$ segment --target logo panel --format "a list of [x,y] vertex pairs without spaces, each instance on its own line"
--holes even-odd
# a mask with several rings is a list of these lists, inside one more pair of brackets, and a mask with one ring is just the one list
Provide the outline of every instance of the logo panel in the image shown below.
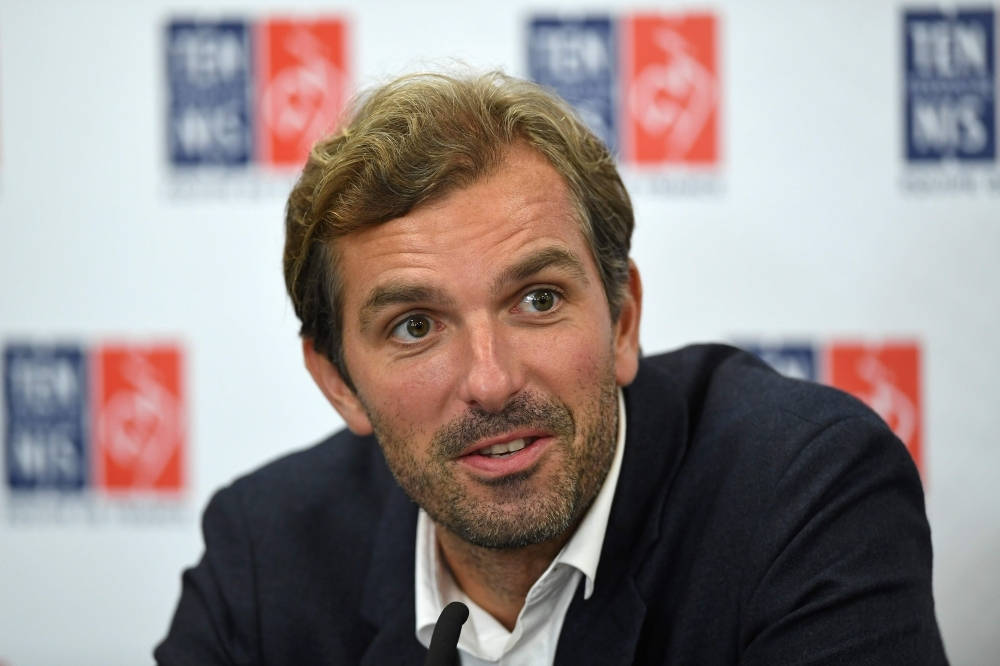
[[857,396],[881,416],[908,448],[918,467],[922,470],[922,442],[920,372],[919,347],[914,343],[887,343],[879,346],[855,344],[835,344],[829,347],[829,384]]
[[540,17],[533,20],[529,28],[529,76],[535,81],[552,89],[573,106],[584,122],[613,152],[617,149],[616,87],[618,74],[618,52],[612,20],[608,17],[592,17],[573,19]]
[[348,91],[345,32],[342,20],[326,20],[308,21],[272,20],[261,25],[261,88],[259,97],[262,161],[275,166],[298,167],[304,162],[313,143],[322,136],[332,130],[345,103]]
[[641,165],[672,163],[711,164],[718,162],[718,109],[720,94],[717,57],[717,18],[708,14],[691,14],[678,17],[651,15],[636,15],[625,21],[626,43],[626,86],[624,96],[624,151],[627,159]]
[[168,141],[170,160],[175,167],[188,167],[206,165],[245,165],[250,161],[252,153],[251,122],[251,54],[250,33],[246,24],[234,21],[206,22],[184,20],[170,22],[167,27],[167,67],[169,87],[168,118]]
[[912,162],[936,162],[949,158],[961,161],[988,161],[996,158],[995,111],[996,82],[994,12],[991,8],[947,13],[936,10],[907,11],[904,15],[904,38],[906,158]]
[[71,346],[12,345],[5,347],[3,368],[5,425],[4,439],[8,487],[16,491],[41,489],[75,491],[82,489],[87,481],[86,446],[86,398],[88,390],[84,354],[80,348]]
[[96,374],[95,453],[97,486],[107,491],[142,490],[177,491],[182,488],[185,457],[185,431],[183,401],[181,355],[178,348],[170,346],[143,347],[105,346],[95,353]]

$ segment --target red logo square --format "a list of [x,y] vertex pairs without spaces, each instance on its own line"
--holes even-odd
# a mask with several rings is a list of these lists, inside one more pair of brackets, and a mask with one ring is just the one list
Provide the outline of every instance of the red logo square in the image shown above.
[[261,162],[281,167],[301,167],[313,143],[333,130],[346,103],[348,88],[345,24],[340,19],[318,19],[309,21],[273,20],[264,23],[258,32],[260,70],[258,104],[260,120],[259,144]]
[[626,83],[623,98],[623,150],[626,160],[642,165],[677,163],[707,165],[717,163],[719,158],[719,114],[720,84],[718,74],[718,20],[713,14],[687,14],[673,17],[658,15],[636,15],[624,21],[625,42],[624,57]]
[[166,345],[142,347],[121,345],[100,347],[94,355],[94,434],[95,486],[110,491],[140,490],[177,491],[183,489],[186,443],[186,426],[182,374],[182,355],[179,347]]
[[920,371],[920,350],[916,343],[886,343],[879,345],[847,344],[834,344],[830,347],[828,364],[830,383],[862,400],[882,417],[908,448],[918,467],[922,471],[922,425]]

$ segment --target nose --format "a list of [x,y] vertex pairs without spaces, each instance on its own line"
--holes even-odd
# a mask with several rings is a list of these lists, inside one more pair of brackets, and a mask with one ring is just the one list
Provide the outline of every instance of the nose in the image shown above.
[[465,374],[461,380],[460,397],[468,404],[492,413],[499,412],[523,387],[523,373],[516,349],[509,338],[503,336],[501,323],[484,320],[469,324],[467,331],[468,342],[464,351],[466,357],[464,365]]

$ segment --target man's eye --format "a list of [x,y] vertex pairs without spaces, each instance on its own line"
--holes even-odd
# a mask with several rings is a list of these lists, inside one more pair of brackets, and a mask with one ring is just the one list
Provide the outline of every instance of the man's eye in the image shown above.
[[530,310],[537,312],[547,312],[557,305],[560,298],[559,294],[551,289],[537,289],[526,294],[522,300],[522,303],[527,304]]
[[395,339],[406,342],[410,342],[419,340],[423,338],[431,332],[433,325],[432,319],[425,315],[412,315],[402,321],[394,327],[391,334]]

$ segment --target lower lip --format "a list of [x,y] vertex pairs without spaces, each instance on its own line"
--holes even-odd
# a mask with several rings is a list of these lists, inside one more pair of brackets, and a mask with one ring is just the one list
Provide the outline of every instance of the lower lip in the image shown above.
[[460,464],[478,476],[492,478],[497,478],[525,471],[535,464],[553,440],[550,436],[535,440],[524,448],[509,455],[494,457],[475,454],[467,455],[457,459]]

